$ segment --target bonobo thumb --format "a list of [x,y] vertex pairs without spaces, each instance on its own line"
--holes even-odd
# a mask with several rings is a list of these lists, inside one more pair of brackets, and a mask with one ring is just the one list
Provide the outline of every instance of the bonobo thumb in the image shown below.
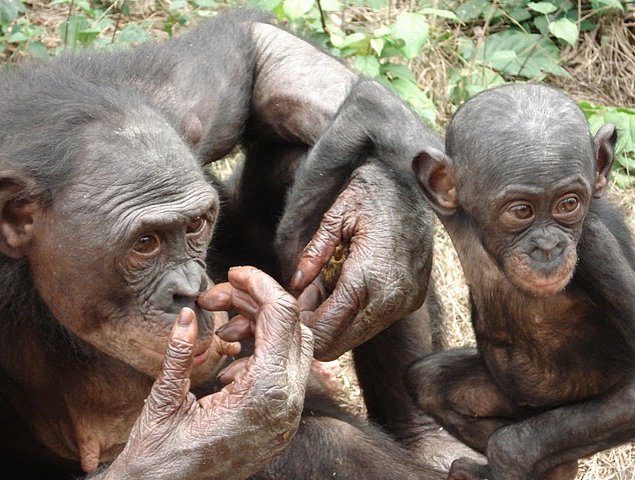
[[178,409],[185,399],[189,391],[190,382],[189,378],[192,368],[194,345],[197,337],[198,329],[194,312],[188,308],[183,307],[172,330],[163,364],[162,371],[153,386],[147,401],[148,415],[152,418],[163,417]]

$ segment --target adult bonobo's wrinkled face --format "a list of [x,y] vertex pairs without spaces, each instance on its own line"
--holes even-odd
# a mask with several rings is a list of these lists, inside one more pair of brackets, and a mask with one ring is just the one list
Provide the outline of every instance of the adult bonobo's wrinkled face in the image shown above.
[[52,204],[34,217],[32,245],[27,253],[37,290],[58,320],[81,338],[97,348],[145,373],[153,376],[159,373],[170,330],[180,309],[185,306],[193,308],[198,316],[199,332],[193,380],[207,378],[217,360],[209,351],[212,343],[214,323],[211,315],[197,308],[195,301],[198,294],[209,286],[204,261],[219,206],[217,193],[205,180],[202,170],[175,131],[158,115],[148,111],[127,114],[119,125],[94,124],[86,128],[82,158],[75,159],[75,181],[52,200]]
[[616,136],[614,126],[604,126],[593,140],[583,114],[573,102],[560,92],[542,85],[515,85],[491,90],[474,97],[459,110],[449,126],[446,142],[448,157],[440,152],[424,152],[413,164],[424,190],[441,215],[460,215],[473,226],[483,246],[501,270],[515,286],[533,295],[550,295],[563,289],[570,282],[577,260],[576,248],[592,197],[601,195],[611,166]]

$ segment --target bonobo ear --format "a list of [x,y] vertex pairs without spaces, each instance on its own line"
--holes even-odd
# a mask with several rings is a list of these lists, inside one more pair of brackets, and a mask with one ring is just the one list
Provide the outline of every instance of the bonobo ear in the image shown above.
[[34,195],[35,188],[35,182],[31,179],[13,171],[0,171],[0,253],[16,258],[22,257],[31,241],[33,233],[33,221],[34,215],[40,206]]
[[598,198],[602,196],[605,188],[607,184],[611,168],[614,158],[615,148],[617,140],[617,131],[615,125],[611,124],[605,124],[599,130],[595,136],[595,144],[596,176],[594,188],[594,197]]
[[425,194],[435,211],[441,215],[449,216],[454,213],[458,205],[453,162],[450,158],[440,151],[429,146],[416,156],[412,163],[413,170]]

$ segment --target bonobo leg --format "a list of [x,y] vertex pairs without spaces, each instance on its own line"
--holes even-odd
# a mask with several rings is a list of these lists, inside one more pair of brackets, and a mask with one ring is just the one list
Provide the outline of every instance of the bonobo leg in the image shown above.
[[323,479],[332,478],[351,480],[380,480],[389,479],[446,480],[447,470],[437,469],[419,461],[407,450],[377,428],[356,417],[346,414],[327,397],[323,396],[319,386],[310,382],[307,392],[307,399],[301,424],[289,447],[251,480]]
[[435,301],[433,284],[430,283],[425,303],[419,310],[396,322],[365,343],[354,349],[354,357],[357,374],[367,408],[369,420],[380,426],[421,461],[447,471],[454,459],[465,456],[478,459],[479,455],[452,437],[414,403],[406,387],[404,379],[408,366],[421,357],[441,347],[440,332],[440,320],[437,316],[434,307]]
[[436,418],[445,428],[462,441],[479,452],[485,453],[488,439],[495,430],[520,418],[526,416],[529,412],[515,405],[495,384],[482,363],[475,349],[465,348],[434,354],[416,362],[407,372],[406,382],[413,397],[421,409]]
[[477,450],[487,454],[488,466],[484,475],[482,466],[461,461],[454,464],[450,477],[454,480],[488,479],[493,480],[567,480],[575,477],[577,459],[626,441],[635,435],[635,380],[611,393],[585,401],[542,412],[515,405],[494,383],[473,349],[458,349],[430,356],[415,363],[407,372],[407,383],[418,405],[433,416],[453,434]]

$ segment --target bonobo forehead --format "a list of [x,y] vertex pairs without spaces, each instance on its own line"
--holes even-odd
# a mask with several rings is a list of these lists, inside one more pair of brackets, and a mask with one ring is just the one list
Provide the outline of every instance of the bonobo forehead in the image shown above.
[[563,93],[543,85],[509,85],[484,92],[470,99],[455,115],[448,129],[446,144],[448,154],[455,161],[460,183],[468,183],[475,188],[501,189],[509,185],[525,185],[546,190],[554,188],[568,179],[582,176],[590,185],[594,174],[594,144],[583,112]]
[[[183,141],[172,127],[158,114],[148,109],[127,114],[118,125],[98,123],[87,128],[85,136],[85,155],[76,164],[77,181],[69,195],[77,198],[78,202],[70,202],[66,210],[71,214],[82,216],[82,212],[92,219],[99,218],[104,228],[116,229],[117,233],[124,235],[126,230],[140,226],[135,224],[149,218],[167,223],[192,217],[205,212],[217,202],[217,194],[206,180],[201,168]],[[104,215],[94,215],[95,209]]]

